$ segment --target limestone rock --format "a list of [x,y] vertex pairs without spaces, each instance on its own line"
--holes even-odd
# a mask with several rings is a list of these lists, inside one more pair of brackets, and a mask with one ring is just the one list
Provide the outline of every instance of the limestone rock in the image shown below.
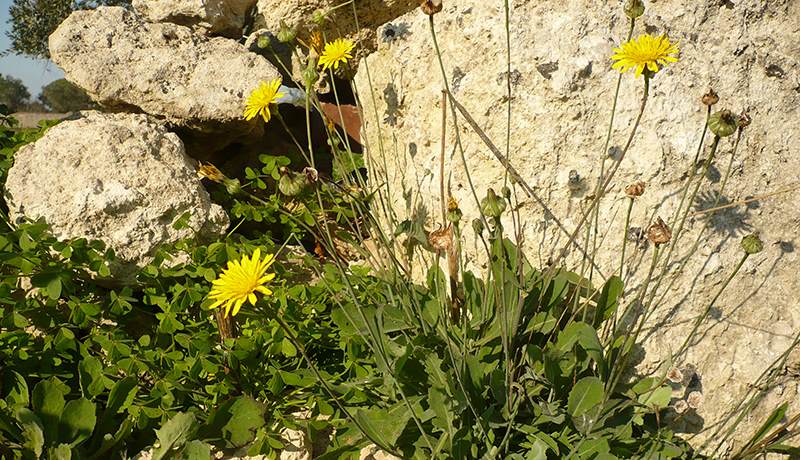
[[133,0],[133,8],[150,22],[170,22],[191,27],[202,32],[236,38],[240,37],[244,26],[247,12],[255,4],[255,0]]
[[[352,5],[344,5],[332,11],[332,8],[344,4],[337,0],[258,0],[256,24],[274,34],[279,32],[282,20],[290,28],[295,29],[300,37],[306,38],[310,31],[319,28],[329,40],[342,36],[346,36],[359,41],[360,50],[373,49],[375,45],[375,37],[374,30],[402,15],[417,8],[420,4],[419,0],[358,0],[354,2],[357,16],[354,14]],[[318,27],[314,22],[315,12],[327,12],[325,21]]]
[[244,122],[242,115],[246,99],[259,81],[277,78],[279,73],[267,60],[248,51],[235,41],[221,37],[207,38],[194,34],[189,28],[170,23],[152,24],[144,22],[134,13],[120,7],[101,7],[94,10],[83,10],[72,13],[50,37],[50,49],[53,61],[64,70],[67,79],[86,90],[92,98],[104,105],[128,109],[133,108],[183,126],[231,134],[249,131],[260,124]]
[[[64,122],[49,129],[41,139],[20,149],[10,170],[4,193],[12,221],[19,221],[23,216],[32,219],[45,218],[55,236],[64,239],[83,237],[92,240],[102,240],[115,251],[117,259],[112,267],[112,276],[124,282],[129,282],[136,269],[150,262],[158,247],[189,237],[212,238],[224,234],[229,224],[228,217],[221,207],[213,203],[197,177],[193,161],[185,154],[182,142],[176,135],[167,131],[163,124],[141,114],[103,114],[96,112],[83,112],[84,118]],[[174,228],[173,224],[186,213],[191,214],[184,228]]]
[[400,460],[399,458],[393,455],[382,450],[378,446],[371,444],[361,449],[359,456],[359,460]]
[[[596,182],[618,74],[610,68],[611,49],[625,39],[629,23],[618,2],[513,2],[510,27],[512,63],[509,75],[506,65],[506,32],[503,2],[468,0],[444,3],[444,10],[434,18],[450,90],[502,153],[506,154],[508,79],[511,84],[510,161],[548,206],[548,211],[521,193],[520,215],[528,256],[539,267],[564,246],[567,236],[553,221],[557,217],[569,233],[574,229]],[[800,180],[800,160],[795,133],[800,132],[800,68],[800,2],[774,2],[768,6],[757,0],[721,2],[647,1],[647,12],[637,23],[636,33],[667,34],[681,47],[681,60],[661,71],[653,78],[648,106],[632,147],[612,184],[614,188],[601,204],[599,265],[602,278],[610,277],[618,266],[627,199],[623,187],[640,179],[649,184],[633,211],[632,226],[645,229],[656,214],[670,221],[680,199],[680,190],[698,145],[706,110],[699,100],[711,84],[722,99],[715,109],[748,110],[753,119],[740,144],[721,204],[781,189]],[[646,334],[647,363],[657,362],[674,350],[742,254],[738,243],[744,233],[760,229],[766,250],[751,259],[718,301],[718,319],[710,318],[699,331],[704,339],[687,355],[703,377],[705,404],[698,410],[708,427],[721,420],[757,376],[788,347],[800,326],[800,280],[795,273],[800,212],[794,192],[762,201],[758,208],[738,206],[705,218],[693,217],[673,259],[688,261],[668,290],[662,285],[652,330]],[[415,11],[393,21],[408,26],[403,35],[391,41],[379,41],[378,51],[362,61],[355,79],[363,109],[370,176],[377,185],[387,182],[397,220],[420,218],[432,229],[439,223],[439,162],[443,83],[426,16]],[[484,252],[469,223],[478,216],[479,204],[474,200],[456,141],[452,114],[447,106],[445,179],[465,216],[462,225],[464,258],[471,269],[484,270]],[[491,186],[499,193],[504,184],[504,171],[486,145],[459,114],[458,129],[470,175],[480,200]],[[643,79],[627,74],[622,77],[621,95],[609,153],[616,155],[628,136],[640,103]],[[693,207],[712,208],[731,156],[732,138],[723,140],[719,156]],[[634,289],[646,273],[651,251],[627,244],[628,264],[634,274],[627,285]],[[771,407],[760,407],[741,429],[746,433],[764,420]],[[781,396],[800,411],[795,387]],[[580,267],[579,253],[573,249],[569,267]],[[368,81],[365,64],[369,65],[372,87]],[[709,273],[708,260],[718,267]],[[515,228],[508,218],[505,229]]]

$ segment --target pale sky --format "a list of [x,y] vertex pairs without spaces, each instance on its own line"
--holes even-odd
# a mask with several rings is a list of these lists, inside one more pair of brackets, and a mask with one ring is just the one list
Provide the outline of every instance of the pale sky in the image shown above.
[[[63,78],[63,72],[54,64],[48,60],[32,59],[25,57],[14,55],[0,57],[0,74],[9,75],[22,80],[28,88],[33,100],[40,93],[41,87],[57,79]],[[7,50],[9,46],[10,41],[5,33],[11,28],[8,23],[9,15],[8,10],[13,0],[0,0],[0,52]]]

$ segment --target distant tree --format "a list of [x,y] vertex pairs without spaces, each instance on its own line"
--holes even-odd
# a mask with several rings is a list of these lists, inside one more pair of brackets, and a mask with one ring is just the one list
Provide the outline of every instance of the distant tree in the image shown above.
[[84,0],[13,0],[9,10],[11,27],[6,33],[11,42],[8,52],[40,58],[49,58],[48,37],[71,12],[80,9],[91,9],[104,5],[130,6],[131,0],[100,0],[96,1]]
[[50,110],[42,103],[38,101],[32,101],[26,103],[19,107],[17,111],[20,112],[37,113],[41,113],[50,112]]
[[64,79],[60,79],[52,82],[42,88],[42,92],[39,96],[39,101],[48,107],[53,111],[62,113],[83,110],[95,107],[95,105],[89,96],[79,87]]
[[11,112],[15,112],[28,102],[30,94],[27,88],[22,81],[13,77],[0,75],[0,103],[6,106]]

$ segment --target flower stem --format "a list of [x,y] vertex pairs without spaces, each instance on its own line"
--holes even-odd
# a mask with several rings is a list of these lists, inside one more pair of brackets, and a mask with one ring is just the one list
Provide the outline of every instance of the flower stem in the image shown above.
[[693,337],[697,332],[701,324],[708,316],[715,303],[739,271],[749,256],[749,253],[745,253],[713,298],[703,313],[696,319],[692,329],[676,353],[672,357],[673,360],[680,357],[687,349]]
[[621,254],[619,276],[622,281],[624,278],[624,267],[626,246],[627,242],[630,225],[630,219],[634,203],[634,199],[631,197],[629,197],[629,201],[627,209],[624,229],[623,236],[623,241],[621,250]]
[[371,438],[360,422],[354,417],[334,392],[307,354],[304,347],[296,337],[280,315],[276,314],[274,318],[292,343],[299,352],[323,387],[326,393],[330,396],[342,412],[352,421],[365,437],[382,449],[394,455],[400,455],[388,446],[383,445],[378,440]]

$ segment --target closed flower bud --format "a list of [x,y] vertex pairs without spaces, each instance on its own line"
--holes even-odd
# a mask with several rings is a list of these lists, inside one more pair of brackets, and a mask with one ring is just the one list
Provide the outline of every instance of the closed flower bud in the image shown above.
[[431,16],[441,11],[443,7],[443,0],[423,0],[421,4],[421,8],[424,13]]
[[258,38],[256,42],[257,47],[260,49],[267,49],[269,48],[271,44],[270,38],[267,34],[263,34],[258,37]]
[[477,218],[472,221],[472,228],[476,235],[481,235],[485,229],[484,224],[482,219],[478,218]]
[[624,7],[624,11],[627,16],[632,19],[635,19],[643,15],[645,10],[645,6],[643,0],[626,0]]
[[308,66],[302,71],[302,75],[304,83],[307,89],[312,88],[319,78],[319,74],[317,70],[317,64],[316,59],[310,58],[308,64]]
[[741,246],[745,253],[749,255],[757,254],[763,250],[763,242],[756,233],[753,233],[744,237],[741,242]]
[[672,236],[671,230],[669,228],[660,217],[657,217],[656,222],[649,227],[647,231],[647,237],[650,242],[658,246],[659,245],[664,244],[670,241]]
[[511,191],[509,187],[508,186],[504,186],[501,190],[502,195],[506,200],[511,201]]
[[642,196],[645,191],[646,185],[643,181],[638,181],[634,183],[629,185],[625,189],[625,193],[628,197],[633,198]]
[[327,19],[327,12],[321,9],[317,9],[312,13],[312,17],[311,18],[312,22],[320,26],[324,24]]
[[280,29],[277,35],[277,39],[282,43],[289,43],[294,41],[297,35],[297,31],[295,29],[289,28],[285,21],[281,20],[280,23]]
[[703,104],[710,107],[714,105],[719,102],[719,97],[717,93],[711,88],[709,88],[709,91],[703,95],[701,99]]
[[495,193],[493,189],[489,188],[486,196],[481,202],[481,211],[485,216],[499,219],[506,208],[506,201]]
[[722,137],[726,137],[735,133],[738,127],[738,119],[732,112],[726,109],[716,112],[709,117],[708,125],[709,129],[717,136]]
[[738,124],[739,128],[742,129],[748,126],[752,123],[752,119],[748,113],[744,111],[739,115]]
[[231,196],[235,196],[241,192],[241,185],[239,179],[226,179],[224,182],[227,191]]
[[202,178],[205,178],[218,183],[223,183],[227,178],[217,167],[209,163],[201,164],[201,165],[197,172],[197,175]]

